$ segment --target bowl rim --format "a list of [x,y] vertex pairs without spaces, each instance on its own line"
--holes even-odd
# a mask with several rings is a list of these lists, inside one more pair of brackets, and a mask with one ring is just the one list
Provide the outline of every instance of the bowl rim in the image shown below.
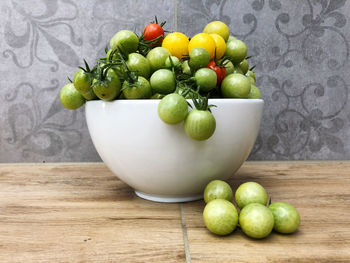
[[[114,104],[118,103],[122,104],[139,103],[139,104],[143,103],[147,103],[152,104],[159,103],[161,99],[118,99],[116,100],[111,101],[99,100],[94,100],[86,101],[86,104],[99,104],[103,103],[108,104]],[[208,102],[213,103],[227,103],[248,104],[264,104],[264,100],[262,99],[251,99],[241,98],[243,99],[237,98],[209,98]],[[192,99],[185,99],[189,102],[192,102]]]

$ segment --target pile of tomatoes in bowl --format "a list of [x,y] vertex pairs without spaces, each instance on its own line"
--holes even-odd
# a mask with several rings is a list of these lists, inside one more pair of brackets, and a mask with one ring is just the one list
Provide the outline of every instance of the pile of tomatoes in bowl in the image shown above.
[[163,27],[165,22],[158,24],[157,18],[155,21],[147,25],[140,35],[128,30],[121,30],[112,37],[109,44],[110,48],[106,48],[106,56],[99,59],[94,67],[90,67],[84,59],[85,66],[78,69],[70,83],[64,86],[60,93],[60,99],[63,106],[70,110],[74,110],[80,107],[87,101],[100,99],[106,101],[145,99],[159,99],[158,114],[161,120],[168,124],[175,124],[183,122],[185,131],[190,138],[201,141],[210,138],[215,131],[216,125],[215,118],[212,114],[210,108],[216,106],[209,104],[211,98],[260,99],[260,92],[255,83],[255,74],[249,66],[247,54],[247,48],[244,42],[231,35],[228,26],[220,21],[214,21],[207,24],[201,33],[196,34],[190,38],[181,32],[173,32],[165,35]]

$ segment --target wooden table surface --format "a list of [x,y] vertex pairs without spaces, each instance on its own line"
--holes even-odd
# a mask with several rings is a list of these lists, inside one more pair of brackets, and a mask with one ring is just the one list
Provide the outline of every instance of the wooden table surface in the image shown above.
[[254,240],[247,237],[239,230],[226,237],[218,237],[208,232],[203,223],[202,216],[204,201],[176,204],[155,203],[138,198],[130,188],[118,179],[102,164],[58,164],[26,165],[4,164],[0,165],[0,262],[244,262],[317,262],[321,263],[350,262],[350,161],[331,161],[327,162],[246,162],[243,166],[229,181],[234,191],[241,182],[254,181],[261,183],[267,190],[273,201],[284,201],[292,203],[298,210],[301,216],[301,224],[299,230],[290,236],[273,233],[267,238],[262,240]]

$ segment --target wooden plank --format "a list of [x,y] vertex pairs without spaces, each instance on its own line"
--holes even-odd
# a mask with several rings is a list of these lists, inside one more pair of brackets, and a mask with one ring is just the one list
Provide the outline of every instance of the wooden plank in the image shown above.
[[185,256],[179,204],[163,204],[146,201],[137,197],[130,188],[120,181],[102,164],[82,165],[0,165],[0,262],[185,262]]
[[248,162],[228,181],[234,190],[242,183],[248,181],[255,181],[261,183],[267,190],[273,201],[284,201],[292,203],[298,210],[301,216],[301,224],[299,230],[291,235],[284,235],[273,233],[267,238],[263,240],[254,240],[247,237],[239,230],[226,237],[214,236],[206,229],[202,219],[202,212],[205,206],[204,201],[200,201],[184,204],[184,210],[191,262],[247,262],[251,263],[258,262],[294,262],[316,262],[321,263],[350,262],[350,161],[338,162]]

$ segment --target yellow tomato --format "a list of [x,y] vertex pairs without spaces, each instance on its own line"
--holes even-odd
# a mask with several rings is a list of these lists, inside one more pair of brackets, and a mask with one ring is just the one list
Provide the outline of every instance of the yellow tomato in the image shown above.
[[199,47],[206,49],[209,53],[210,57],[210,59],[213,59],[214,57],[215,51],[215,47],[216,47],[214,39],[208,34],[204,33],[200,33],[196,35],[190,40],[188,47],[188,49],[189,53],[192,49]]
[[214,39],[216,48],[216,58],[219,59],[224,55],[226,49],[226,45],[225,41],[220,35],[216,34],[210,34],[210,36]]
[[189,54],[188,51],[189,40],[187,36],[182,33],[178,32],[174,32],[167,35],[164,39],[162,43],[162,47],[168,50],[171,54],[171,55],[181,59],[181,57],[185,56]]
[[225,41],[226,42],[228,40],[229,36],[229,30],[228,26],[224,23],[220,21],[214,21],[209,23],[205,26],[205,27],[203,31],[204,33],[208,33],[209,34],[214,33],[220,35]]

